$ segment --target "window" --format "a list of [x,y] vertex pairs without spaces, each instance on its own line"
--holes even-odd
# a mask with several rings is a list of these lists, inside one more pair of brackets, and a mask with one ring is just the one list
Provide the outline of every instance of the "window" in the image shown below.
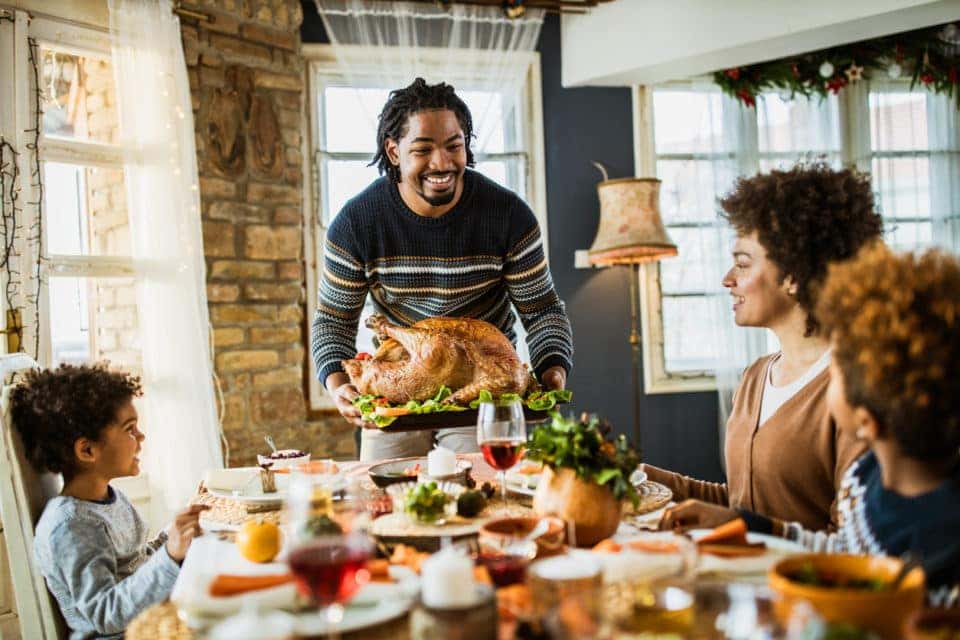
[[[849,164],[871,173],[879,208],[884,217],[888,243],[905,250],[931,245],[939,219],[956,229],[960,208],[957,204],[959,148],[956,134],[959,117],[950,99],[923,91],[911,91],[906,83],[876,84],[868,90],[848,90],[822,100],[791,99],[773,93],[761,96],[755,109],[746,109],[708,82],[694,81],[635,91],[637,168],[655,173],[662,180],[661,209],[667,229],[679,248],[679,256],[645,268],[641,291],[641,306],[643,315],[645,380],[647,393],[682,392],[715,388],[710,364],[718,355],[708,323],[716,311],[709,297],[718,291],[722,275],[729,266],[730,231],[717,234],[717,199],[731,189],[736,176],[790,166],[800,159],[824,158],[834,165]],[[776,349],[775,337],[770,334],[768,349]]]
[[[67,362],[83,362],[105,359],[135,372],[141,368],[135,288],[130,252],[130,240],[122,157],[118,142],[118,117],[108,34],[35,17],[16,11],[12,22],[1,22],[0,40],[19,55],[3,59],[14,60],[14,72],[0,77],[0,94],[6,102],[0,110],[0,130],[5,140],[12,141],[20,156],[23,191],[20,202],[33,202],[40,198],[39,183],[29,178],[29,158],[38,157],[42,188],[42,250],[39,257],[41,286],[39,323],[28,310],[23,318],[27,335],[39,334],[39,363],[46,366]],[[32,264],[36,262],[36,247],[22,236],[17,239],[17,250]],[[36,157],[31,149],[35,117],[33,96],[37,94],[41,113]],[[31,50],[36,63],[36,83],[31,60],[21,53]],[[26,205],[24,216],[35,216],[35,208]]]
[[[308,198],[308,236],[313,238],[308,251],[308,319],[312,320],[316,307],[325,229],[347,201],[359,193],[379,176],[376,167],[367,166],[375,153],[377,117],[393,88],[407,82],[409,78],[399,79],[389,87],[385,74],[378,73],[361,87],[356,79],[348,80],[338,68],[329,45],[306,45],[303,52],[310,61],[309,92],[311,105],[310,165],[308,174],[312,176]],[[491,78],[459,78],[453,83],[473,114],[477,137],[473,144],[477,171],[515,192],[528,203],[537,216],[544,238],[547,232],[542,152],[542,119],[540,105],[539,56],[530,53],[527,76],[518,96],[509,96],[490,88]],[[333,407],[316,376],[315,366],[309,355],[311,409]],[[357,351],[370,351],[372,336],[361,318],[358,329]],[[517,321],[518,351],[525,361],[529,361],[523,328]],[[374,311],[368,296],[362,319]]]

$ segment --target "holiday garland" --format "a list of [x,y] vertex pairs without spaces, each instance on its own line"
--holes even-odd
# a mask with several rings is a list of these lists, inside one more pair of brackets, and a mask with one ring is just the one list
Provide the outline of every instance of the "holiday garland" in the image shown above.
[[757,96],[762,92],[776,91],[791,97],[836,94],[849,84],[883,74],[893,79],[910,75],[912,88],[918,84],[936,93],[951,96],[960,108],[960,85],[957,78],[960,65],[960,25],[951,23],[880,38],[853,43],[768,62],[726,69],[713,73],[714,81],[726,92],[748,106],[755,106]]

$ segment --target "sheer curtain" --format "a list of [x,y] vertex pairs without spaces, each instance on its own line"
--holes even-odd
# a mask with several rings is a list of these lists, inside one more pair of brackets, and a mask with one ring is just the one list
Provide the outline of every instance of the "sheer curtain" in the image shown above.
[[121,139],[124,150],[132,251],[138,282],[138,312],[141,324],[144,388],[142,419],[147,437],[144,446],[144,468],[151,484],[151,495],[169,509],[185,506],[205,469],[222,466],[211,357],[193,117],[178,19],[173,15],[170,0],[109,0],[109,6]]
[[[523,17],[508,19],[499,6],[453,5],[449,7],[413,2],[386,3],[375,0],[315,0],[340,68],[352,87],[401,88],[420,76],[430,83],[447,82],[460,91],[465,89],[494,91],[501,95],[503,103],[490,99],[472,114],[476,138],[475,151],[483,152],[490,140],[498,134],[497,124],[504,115],[517,108],[516,95],[525,78],[542,27],[544,10],[528,9]],[[375,122],[378,113],[371,108],[366,115]]]

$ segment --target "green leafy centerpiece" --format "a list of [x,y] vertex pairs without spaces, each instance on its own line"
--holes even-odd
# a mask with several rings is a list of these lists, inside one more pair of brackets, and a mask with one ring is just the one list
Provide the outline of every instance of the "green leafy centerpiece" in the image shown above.
[[583,546],[592,545],[613,534],[619,524],[623,500],[629,500],[636,506],[639,496],[629,478],[640,462],[640,457],[623,435],[607,439],[611,427],[594,416],[583,415],[580,419],[565,418],[557,412],[551,412],[551,421],[536,427],[529,436],[525,455],[527,459],[544,463],[544,473],[538,485],[533,504],[534,510],[543,515],[556,515],[575,524],[576,544]]

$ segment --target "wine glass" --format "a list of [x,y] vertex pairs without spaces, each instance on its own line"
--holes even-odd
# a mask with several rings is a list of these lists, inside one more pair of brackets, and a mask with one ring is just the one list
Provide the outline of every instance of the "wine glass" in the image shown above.
[[[367,533],[368,518],[363,512],[355,484],[347,483],[344,490],[344,478],[338,474],[292,473],[288,503],[291,545],[287,557],[287,562],[295,579],[298,592],[320,611],[324,618],[328,637],[337,638],[337,628],[344,615],[344,606],[370,578],[366,565],[373,552],[373,545]],[[343,489],[343,499],[335,502],[331,498]]]
[[478,408],[477,429],[477,439],[485,460],[490,466],[497,470],[504,508],[508,507],[505,472],[519,462],[522,455],[522,447],[526,440],[526,424],[522,404],[519,399],[505,402],[481,402]]

